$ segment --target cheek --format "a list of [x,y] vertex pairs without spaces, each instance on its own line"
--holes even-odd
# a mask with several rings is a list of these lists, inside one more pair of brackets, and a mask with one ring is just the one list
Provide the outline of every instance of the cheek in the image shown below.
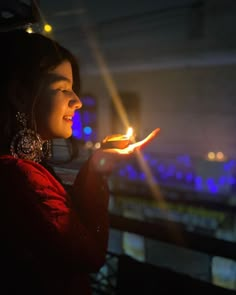
[[44,121],[43,124],[45,129],[57,130],[57,129],[61,127],[61,125],[63,122],[63,118],[65,114],[65,108],[64,104],[57,103],[51,104],[46,106],[48,107],[44,110],[44,113],[42,117]]
[[37,105],[35,110],[36,110],[37,125],[41,128],[52,128],[53,125],[55,129],[56,125],[60,124],[60,120],[62,119],[65,114],[67,107],[67,103],[63,97],[63,96],[57,93],[52,94],[52,92],[45,92],[43,93],[45,94],[40,97],[42,98]]

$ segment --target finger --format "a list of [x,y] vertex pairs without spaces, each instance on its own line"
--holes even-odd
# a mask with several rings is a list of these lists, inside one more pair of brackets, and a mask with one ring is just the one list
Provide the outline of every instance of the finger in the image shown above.
[[149,143],[155,138],[156,138],[160,131],[160,128],[156,128],[155,130],[151,132],[148,136],[141,141],[138,142],[131,145],[129,146],[133,146],[131,147],[135,149],[139,148],[143,148],[144,147]]
[[157,138],[157,136],[160,132],[160,128],[157,128],[151,132],[144,140],[145,142],[148,141],[149,141],[155,138],[156,136]]
[[160,132],[160,128],[158,128],[153,131],[141,141],[140,140],[141,145],[144,143],[149,142],[155,138],[159,133]]

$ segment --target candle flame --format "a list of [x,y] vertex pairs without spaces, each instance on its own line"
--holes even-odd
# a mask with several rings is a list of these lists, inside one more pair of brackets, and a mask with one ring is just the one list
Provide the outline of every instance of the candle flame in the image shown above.
[[129,127],[127,131],[126,135],[129,139],[133,134],[133,128],[131,127]]

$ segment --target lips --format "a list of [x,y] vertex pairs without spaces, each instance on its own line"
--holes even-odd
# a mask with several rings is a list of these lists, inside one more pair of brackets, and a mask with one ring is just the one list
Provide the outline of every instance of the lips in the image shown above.
[[68,116],[64,116],[63,119],[70,121],[72,121],[73,117],[74,116],[72,116],[66,115]]

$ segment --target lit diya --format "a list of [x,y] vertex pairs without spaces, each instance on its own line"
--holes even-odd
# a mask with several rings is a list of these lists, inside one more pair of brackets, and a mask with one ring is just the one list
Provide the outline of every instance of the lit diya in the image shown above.
[[125,135],[121,134],[115,134],[106,136],[102,141],[101,146],[101,148],[105,149],[114,148],[123,149],[129,146],[129,145],[132,141],[133,137],[133,129],[130,127],[129,127],[126,134]]

